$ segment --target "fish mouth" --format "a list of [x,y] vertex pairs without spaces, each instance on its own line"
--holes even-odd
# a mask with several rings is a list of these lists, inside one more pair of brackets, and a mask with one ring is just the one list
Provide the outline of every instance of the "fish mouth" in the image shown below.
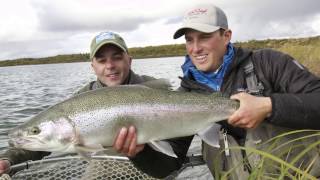
[[25,144],[27,144],[31,142],[32,141],[20,138],[13,138],[9,140],[8,143],[10,147],[17,147],[17,148],[25,146]]
[[38,139],[32,138],[25,138],[20,137],[16,138],[12,138],[8,140],[8,143],[10,147],[22,148],[26,148],[27,149],[29,147],[34,145],[35,144],[44,144],[44,142]]

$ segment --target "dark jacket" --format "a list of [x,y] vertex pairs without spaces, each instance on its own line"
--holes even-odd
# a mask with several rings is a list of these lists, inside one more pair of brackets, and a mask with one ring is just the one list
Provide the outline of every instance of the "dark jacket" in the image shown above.
[[[0,155],[0,159],[5,159],[10,161],[11,165],[17,164],[23,162],[30,160],[37,160],[41,159],[45,156],[51,155],[50,154],[50,152],[30,151],[22,149],[13,148],[9,148],[4,154]],[[125,81],[124,84],[139,84],[147,81],[154,80],[155,80],[155,78],[143,75],[141,76],[136,74],[132,71],[131,70],[128,77]],[[88,84],[74,94],[78,94],[92,90],[94,90],[100,88],[105,87],[98,79],[97,81],[93,81]]]
[[[290,56],[280,52],[269,49],[265,49],[252,52],[241,48],[235,48],[235,55],[232,63],[225,75],[221,89],[221,92],[229,96],[243,90],[247,89],[244,67],[245,62],[251,60],[254,66],[254,71],[258,78],[264,87],[263,96],[271,97],[272,105],[272,115],[265,121],[274,125],[279,126],[297,129],[320,129],[320,78],[312,74]],[[136,166],[152,176],[162,178],[168,175],[174,170],[178,170],[181,166],[191,142],[192,137],[185,137],[169,141],[178,156],[177,159],[169,157],[153,150],[150,148],[146,148],[135,157],[132,160]],[[201,93],[213,93],[212,89],[205,85],[197,82],[192,78],[182,78],[181,87],[184,91],[195,91]],[[240,142],[245,138],[246,133],[245,129],[235,128],[229,125],[225,122],[222,122],[223,128],[227,129],[227,132]]]

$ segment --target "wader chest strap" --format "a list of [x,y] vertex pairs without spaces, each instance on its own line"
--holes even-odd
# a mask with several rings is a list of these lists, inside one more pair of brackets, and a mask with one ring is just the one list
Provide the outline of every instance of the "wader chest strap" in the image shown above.
[[263,85],[260,81],[259,83],[256,75],[254,71],[254,67],[252,62],[250,59],[246,61],[244,65],[244,70],[246,77],[247,89],[249,94],[256,95],[263,95],[264,86]]

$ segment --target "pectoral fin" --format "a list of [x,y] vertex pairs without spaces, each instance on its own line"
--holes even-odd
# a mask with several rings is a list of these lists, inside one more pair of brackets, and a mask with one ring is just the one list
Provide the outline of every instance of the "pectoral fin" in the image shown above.
[[80,149],[77,149],[76,147],[76,151],[78,154],[80,156],[86,160],[89,161],[91,161],[92,153],[93,152],[84,151]]
[[87,160],[90,160],[92,155],[97,154],[95,153],[100,152],[106,149],[101,145],[99,144],[92,144],[84,146],[85,145],[77,144],[79,145],[75,145],[75,149],[78,154],[82,157]]
[[219,133],[221,126],[221,125],[215,123],[215,124],[204,129],[197,133],[202,140],[211,146],[215,147],[220,148],[219,141]]
[[177,157],[173,150],[171,146],[168,142],[164,141],[150,141],[152,142],[148,143],[150,146],[152,148],[157,151],[165,154],[169,156],[177,158]]

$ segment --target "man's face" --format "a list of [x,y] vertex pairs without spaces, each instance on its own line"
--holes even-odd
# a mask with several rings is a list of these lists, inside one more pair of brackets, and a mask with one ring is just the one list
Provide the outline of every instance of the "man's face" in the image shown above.
[[104,84],[108,86],[112,86],[121,85],[126,79],[128,77],[131,66],[131,57],[125,52],[116,46],[107,44],[107,45],[102,46],[97,52],[92,60],[92,66],[98,79]]
[[195,65],[198,70],[205,72],[214,72],[222,64],[224,53],[225,55],[227,45],[231,38],[231,31],[227,30],[221,35],[219,31],[217,31],[210,33],[205,33],[190,29],[185,32],[186,48],[187,52],[191,59],[193,64]]

